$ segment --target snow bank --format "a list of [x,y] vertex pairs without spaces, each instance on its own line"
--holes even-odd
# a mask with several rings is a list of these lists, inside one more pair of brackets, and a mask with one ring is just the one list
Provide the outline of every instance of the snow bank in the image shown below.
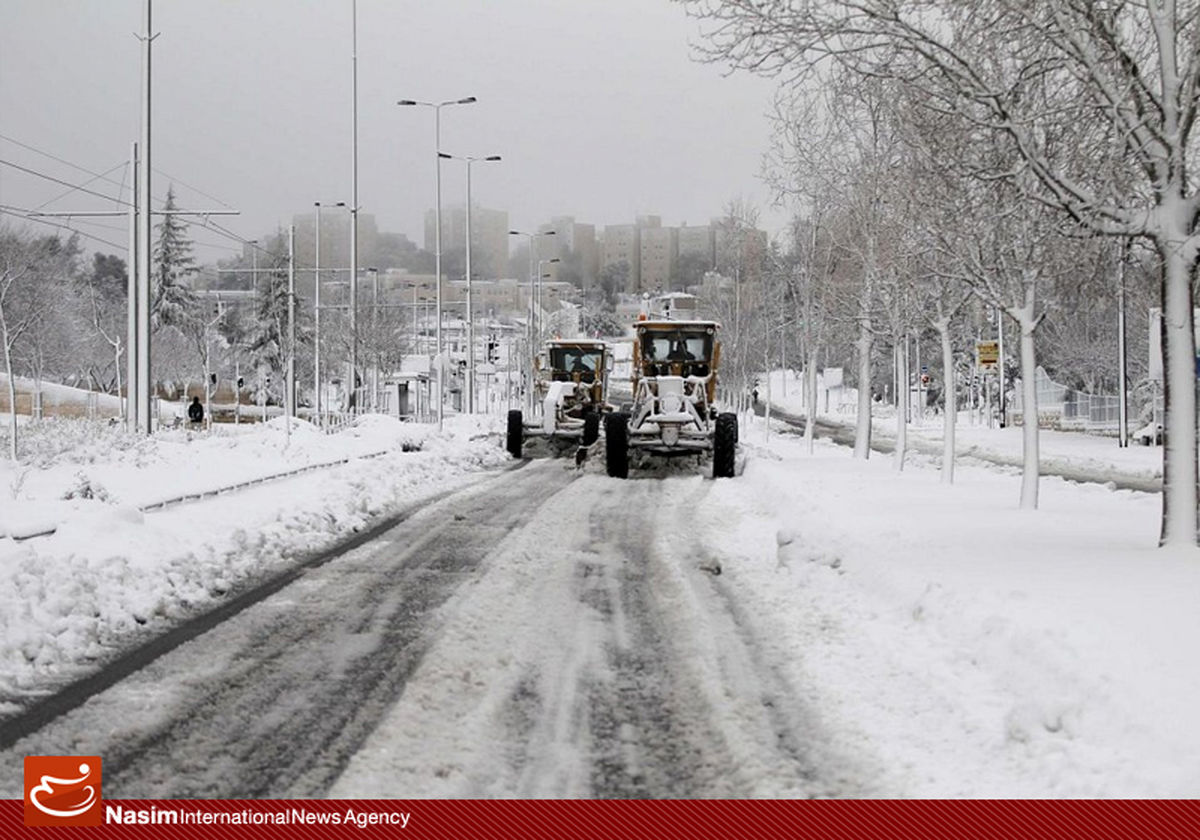
[[[207,607],[237,587],[285,567],[299,557],[358,530],[380,515],[471,480],[472,474],[508,462],[488,418],[450,418],[440,435],[434,426],[404,424],[387,417],[371,417],[333,436],[294,420],[289,442],[282,418],[261,425],[217,426],[211,434],[169,429],[149,439],[128,435],[118,427],[63,419],[31,424],[23,442],[32,464],[0,463],[0,534],[26,534],[57,527],[54,535],[21,542],[0,537],[0,704],[42,689],[51,678],[66,678],[137,639]],[[199,493],[342,458],[350,463],[159,512],[143,513],[138,509],[186,493]]]
[[1200,589],[1200,552],[1169,553],[1157,549],[1159,497],[1043,478],[1040,511],[1016,510],[1015,479],[984,468],[962,468],[955,486],[940,485],[936,469],[918,467],[896,474],[888,457],[856,462],[845,449],[820,443],[815,457],[804,456],[801,444],[775,437],[769,457],[751,457],[741,481],[716,483],[708,536],[723,552],[723,579],[744,602],[759,641],[786,672],[796,692],[814,699],[829,737],[879,775],[866,787],[886,796],[979,797],[1192,797],[1200,784],[1200,725],[1192,711],[1200,680],[1194,665],[1200,622],[1193,600]]

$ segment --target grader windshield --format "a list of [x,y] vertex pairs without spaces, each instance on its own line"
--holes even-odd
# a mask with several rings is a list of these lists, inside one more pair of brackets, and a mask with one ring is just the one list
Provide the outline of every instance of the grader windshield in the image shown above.
[[604,363],[604,348],[558,346],[552,346],[549,351],[550,370],[558,372],[586,374],[583,381],[590,381],[602,367]]
[[711,356],[712,336],[703,331],[688,331],[677,330],[670,332],[657,332],[648,334],[644,344],[644,352],[648,361],[695,361],[708,362]]

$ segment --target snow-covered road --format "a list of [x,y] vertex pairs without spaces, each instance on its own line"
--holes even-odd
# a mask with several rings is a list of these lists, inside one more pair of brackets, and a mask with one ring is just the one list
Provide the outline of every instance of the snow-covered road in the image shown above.
[[[1012,469],[964,461],[950,486],[924,455],[900,472],[889,458],[853,459],[845,448],[820,440],[812,454],[793,434],[768,434],[762,419],[746,417],[737,478],[713,481],[687,466],[608,479],[600,459],[511,462],[486,417],[449,423],[445,432],[376,419],[338,435],[295,438],[282,447],[277,427],[195,438],[167,435],[125,446],[110,434],[62,453],[46,438],[39,471],[7,477],[16,503],[0,510],[16,530],[44,511],[60,524],[56,536],[18,543],[0,540],[0,571],[10,583],[0,618],[0,685],[10,710],[0,724],[6,758],[0,795],[17,796],[19,755],[45,752],[104,756],[107,796],[335,796],[339,797],[574,796],[1189,796],[1196,790],[1200,732],[1191,709],[1200,684],[1193,662],[1200,635],[1198,552],[1156,549],[1159,495],[1043,478],[1040,511],[1020,511]],[[127,677],[24,740],[5,739],[5,728],[66,681],[85,675],[121,651],[230,604],[281,573],[296,581]],[[242,472],[256,474],[381,448],[389,454],[153,514],[128,516],[124,508],[168,487],[192,491]],[[1047,435],[1047,450],[1087,467],[1151,476],[1147,451],[1118,450],[1103,440]],[[415,512],[375,540],[310,568],[307,559],[350,537],[360,540],[406,509]],[[1012,430],[976,429],[972,444],[1007,453]]]
[[[331,791],[334,796],[709,797],[848,795],[862,792],[843,782],[836,754],[822,736],[802,697],[785,686],[778,664],[763,654],[749,623],[721,584],[720,559],[707,540],[722,511],[711,495],[717,483],[697,476],[651,477],[620,482],[589,473],[547,501],[536,518],[497,547],[477,585],[464,589],[443,635],[383,724]],[[561,462],[538,462],[538,474],[562,472]]]
[[703,523],[713,524],[712,481],[683,475],[619,482],[549,459],[486,478],[422,510],[365,546],[308,572],[298,581],[141,670],[13,746],[0,782],[0,793],[18,795],[20,755],[93,753],[105,757],[105,795],[129,798],[351,796],[712,797],[841,795],[862,793],[839,785],[836,759],[821,739],[812,715],[757,644],[752,627],[721,583],[719,558],[705,544]]
[[[478,578],[482,561],[507,532],[519,529],[570,477],[560,471],[519,470],[490,475],[422,511],[368,544],[311,571],[289,587],[158,660],[13,747],[12,756],[74,752],[104,756],[106,796],[134,798],[309,796],[321,794],[401,692],[439,630],[432,613],[459,587]],[[8,795],[19,795],[20,777],[15,772],[0,785]]]

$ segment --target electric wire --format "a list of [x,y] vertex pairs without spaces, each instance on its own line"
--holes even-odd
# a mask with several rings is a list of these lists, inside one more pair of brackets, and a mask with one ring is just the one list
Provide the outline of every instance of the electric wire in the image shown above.
[[[0,140],[4,140],[25,149],[33,152],[97,178],[101,178],[114,185],[119,185],[116,181],[94,172],[69,161],[28,144],[0,133]],[[119,186],[123,186],[123,181]]]
[[[85,182],[80,186],[74,186],[70,189],[46,201],[34,208],[35,211],[41,210],[53,203],[83,188],[104,176],[97,176]],[[126,166],[126,162],[122,161],[112,167],[104,173],[105,176],[115,170]],[[118,192],[118,197],[114,199],[114,202],[121,202]]]
[[0,214],[24,219],[24,220],[57,228],[70,231],[85,238],[100,242],[118,250],[127,250],[127,246],[119,245],[101,237],[75,228],[68,225],[41,218],[27,215],[28,211],[6,205],[0,205]]
[[[125,160],[103,173],[98,173],[58,156],[4,134],[0,134],[0,139],[91,176],[93,180],[102,180],[119,188],[120,194],[124,193],[126,186],[126,177],[124,173],[120,182],[107,176],[118,167],[127,167],[129,161]],[[185,182],[164,171],[152,167],[153,172],[201,196],[216,202],[226,209],[234,209],[230,204]],[[157,202],[165,201],[165,194],[154,197]]]
[[90,194],[108,201],[115,201],[126,206],[133,206],[129,203],[121,199],[115,199],[111,196],[92,190],[71,183],[20,165],[4,159],[0,159],[0,165],[5,165],[18,170],[64,186],[71,187],[75,190]]
[[[123,247],[64,224],[51,222],[28,215],[76,191],[84,192],[130,208],[133,203],[88,189],[86,185],[101,180],[118,187],[119,195],[125,192],[125,175],[120,182],[107,176],[118,168],[127,166],[128,161],[123,161],[103,173],[98,173],[11,137],[0,134],[1,139],[89,175],[91,179],[83,185],[77,185],[3,159],[0,163],[35,176],[69,187],[69,191],[44,203],[33,211],[8,206],[7,214],[71,231],[117,248]],[[192,224],[245,246],[249,246],[268,256],[274,256],[273,252],[263,247],[255,241],[244,238],[200,214],[203,220]],[[154,172],[184,187],[229,209],[233,209],[229,204],[214,196],[184,182],[161,170],[151,168]],[[206,247],[225,249],[237,254],[238,248],[195,240]],[[121,229],[77,218],[75,221],[116,231]]]

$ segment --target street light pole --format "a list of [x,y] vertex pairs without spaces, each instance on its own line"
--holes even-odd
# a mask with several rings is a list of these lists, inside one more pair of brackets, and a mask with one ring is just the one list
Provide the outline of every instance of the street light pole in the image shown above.
[[[530,299],[529,320],[527,331],[529,345],[528,350],[528,362],[529,378],[526,389],[527,393],[527,409],[532,416],[534,410],[533,387],[534,370],[533,359],[536,354],[534,326],[535,312],[535,289],[537,282],[537,266],[535,237],[538,234],[516,230],[510,230],[508,234],[526,237],[528,241],[530,260],[530,280],[529,295]],[[542,235],[556,235],[556,230],[544,231]]]
[[1124,238],[1121,244],[1119,253],[1118,276],[1118,405],[1119,448],[1128,447],[1129,439],[1127,387],[1125,309],[1126,300],[1125,273],[1129,247],[1129,238]]
[[285,409],[287,428],[287,437],[290,442],[291,420],[296,414],[295,365],[295,226],[290,224],[289,229],[288,311],[288,349],[287,353]]
[[355,414],[358,408],[357,379],[357,356],[358,348],[357,315],[358,227],[359,198],[358,193],[358,136],[357,113],[357,23],[356,0],[352,0],[352,190],[350,212],[350,268],[349,285],[350,305],[349,309],[351,338],[350,347],[350,364],[349,381],[350,406]]
[[478,161],[490,162],[502,160],[500,155],[492,155],[483,157],[459,156],[441,153],[442,158],[465,161],[466,171],[466,306],[468,361],[467,380],[467,412],[473,414],[475,410],[475,355],[473,301],[473,281],[471,261],[472,252],[471,221],[472,200],[471,191],[471,164]]
[[542,280],[551,278],[551,274],[542,272],[542,265],[561,263],[561,258],[552,258],[538,261],[537,282],[537,302],[538,324],[538,338],[541,339],[542,325],[541,319],[543,310],[542,305]]
[[136,181],[138,210],[137,261],[136,271],[138,287],[136,306],[138,321],[136,352],[137,358],[137,391],[135,404],[138,430],[143,436],[153,433],[151,372],[150,315],[152,279],[151,250],[152,225],[151,216],[151,116],[152,112],[151,55],[153,38],[151,0],[144,0],[144,30],[141,36],[142,50],[141,142],[138,149],[138,169]]
[[138,345],[139,329],[138,304],[140,287],[138,274],[139,266],[139,250],[138,246],[139,228],[139,207],[137,179],[138,175],[138,147],[136,141],[131,144],[130,179],[132,200],[129,211],[129,242],[127,298],[126,383],[125,420],[130,434],[137,434],[140,415],[137,407],[138,375]]
[[372,361],[371,382],[372,392],[370,398],[370,407],[373,412],[378,410],[379,372],[379,348],[380,342],[378,320],[379,301],[378,296],[378,269],[370,266],[367,271],[372,281],[371,351]]
[[436,326],[437,370],[437,415],[439,431],[442,426],[444,409],[443,370],[444,366],[442,338],[442,309],[443,305],[441,259],[441,190],[440,109],[448,105],[472,104],[477,101],[473,95],[459,99],[442,101],[437,103],[405,99],[396,102],[401,106],[423,106],[433,108],[435,116],[435,272],[437,321]]

